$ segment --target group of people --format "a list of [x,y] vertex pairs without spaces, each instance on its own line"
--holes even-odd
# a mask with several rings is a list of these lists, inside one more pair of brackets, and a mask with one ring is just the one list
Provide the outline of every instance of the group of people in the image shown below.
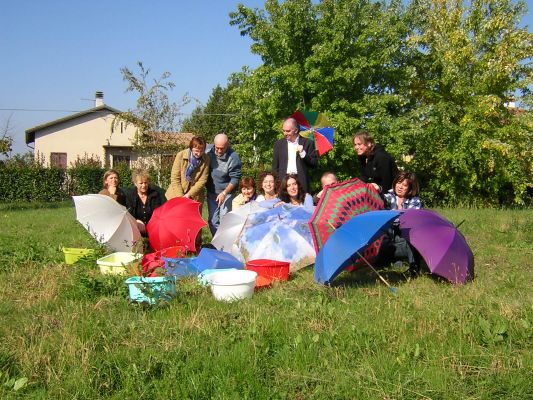
[[[225,214],[251,201],[257,201],[268,207],[274,207],[283,204],[310,207],[318,203],[325,187],[337,182],[336,174],[329,171],[324,173],[321,178],[322,190],[312,197],[310,193],[310,169],[318,165],[318,156],[313,141],[301,136],[298,122],[293,118],[287,118],[283,124],[283,137],[275,142],[272,165],[272,171],[265,172],[260,175],[258,188],[252,177],[242,177],[242,163],[237,153],[231,148],[228,136],[223,133],[216,135],[212,145],[208,145],[203,137],[196,136],[192,138],[187,149],[181,151],[176,155],[171,171],[170,184],[164,195],[150,184],[150,175],[145,171],[134,171],[132,178],[135,189],[126,193],[120,188],[118,173],[111,169],[104,174],[104,188],[100,193],[110,196],[125,206],[136,219],[141,233],[146,234],[146,225],[150,219],[154,210],[166,201],[176,197],[186,197],[197,201],[202,205],[207,197],[208,223],[211,234],[215,234],[222,218]],[[415,174],[407,172],[399,172],[395,162],[382,145],[376,143],[367,131],[360,131],[353,136],[353,145],[358,158],[359,170],[359,178],[364,182],[373,186],[382,196],[388,209],[420,208],[419,185]]]

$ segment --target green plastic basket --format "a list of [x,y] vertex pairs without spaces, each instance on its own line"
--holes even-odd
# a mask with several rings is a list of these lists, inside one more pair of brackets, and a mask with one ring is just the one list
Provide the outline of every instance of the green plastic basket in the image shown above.
[[63,248],[63,252],[65,257],[65,262],[70,265],[74,264],[81,258],[85,256],[90,255],[94,253],[94,249],[82,248]]

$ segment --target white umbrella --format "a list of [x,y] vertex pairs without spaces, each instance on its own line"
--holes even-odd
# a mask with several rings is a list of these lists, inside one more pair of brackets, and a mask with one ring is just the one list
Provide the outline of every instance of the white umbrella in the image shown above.
[[242,206],[237,209],[226,214],[221,219],[220,224],[211,242],[217,249],[231,254],[241,261],[243,260],[243,256],[235,243],[242,230],[248,215],[268,210],[260,206],[258,202],[252,201]]
[[284,205],[272,209],[260,214],[253,214],[248,217],[236,242],[236,246],[240,251],[245,262],[256,259],[268,259],[289,262],[291,273],[315,262],[316,253],[314,248],[311,234],[308,223],[313,212],[303,207]]
[[81,196],[73,196],[76,210],[76,218],[99,243],[106,244],[106,246],[115,251],[119,251],[132,252],[132,248],[141,238],[136,220],[128,213],[127,209],[108,196],[96,194],[89,194]]

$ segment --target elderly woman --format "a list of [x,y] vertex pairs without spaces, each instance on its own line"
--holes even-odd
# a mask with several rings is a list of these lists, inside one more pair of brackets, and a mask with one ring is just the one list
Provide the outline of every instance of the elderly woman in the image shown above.
[[402,172],[393,180],[393,188],[388,191],[384,196],[386,203],[386,208],[393,210],[412,209],[410,208],[418,209],[422,208],[421,200],[418,196],[419,192],[419,184],[416,176],[414,173]]
[[175,158],[171,172],[171,183],[165,195],[168,200],[177,197],[183,197],[190,198],[203,204],[205,197],[205,187],[209,173],[209,157],[205,154],[206,142],[202,137],[194,136],[189,143],[189,148],[179,152]]
[[237,209],[246,204],[257,199],[254,179],[251,177],[243,177],[240,182],[240,187],[241,193],[234,198],[232,202],[232,211]]
[[353,142],[354,148],[357,154],[360,167],[360,179],[366,183],[371,184],[380,192],[384,193],[391,189],[393,180],[398,173],[398,169],[395,162],[390,154],[386,152],[383,146],[374,142],[374,140],[367,131],[362,130],[356,133],[353,138]]
[[299,206],[309,207],[313,207],[313,200],[311,195],[305,193],[298,179],[296,174],[289,174],[281,181],[279,194],[278,196],[281,201],[274,206],[278,206],[284,204],[289,204]]
[[124,191],[120,188],[120,184],[119,175],[117,171],[112,169],[108,169],[104,174],[103,179],[103,189],[98,193],[100,194],[108,196],[112,198],[120,204],[126,207],[126,196]]
[[146,235],[146,227],[155,209],[162,205],[165,201],[161,193],[152,186],[150,184],[150,176],[148,172],[144,170],[135,170],[132,174],[132,181],[135,186],[132,190],[127,193],[126,198],[126,204],[129,212],[137,221],[141,234]]

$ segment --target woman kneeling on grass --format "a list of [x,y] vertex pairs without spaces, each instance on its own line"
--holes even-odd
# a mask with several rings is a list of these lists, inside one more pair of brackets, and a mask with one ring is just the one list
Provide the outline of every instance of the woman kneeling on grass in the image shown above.
[[422,208],[421,199],[418,197],[419,193],[419,184],[416,176],[414,173],[404,172],[400,172],[393,181],[393,188],[388,191],[384,196],[387,209],[395,210],[410,209],[418,209]]
[[165,201],[160,192],[150,185],[150,176],[148,172],[144,170],[137,170],[132,173],[132,181],[135,186],[126,196],[126,201],[128,210],[132,216],[136,219],[139,230],[142,235],[146,236],[146,227],[155,209],[162,205]]
[[279,206],[283,204],[289,204],[299,206],[309,207],[313,207],[313,201],[312,196],[304,192],[302,187],[299,182],[296,174],[289,174],[281,181],[279,194],[278,196],[281,201],[274,206]]
[[249,177],[243,177],[240,182],[240,187],[241,193],[233,199],[232,204],[232,210],[236,210],[243,205],[248,203],[253,200],[256,200],[256,195],[255,182],[253,178]]
[[[412,276],[416,276],[420,271],[420,257],[416,251],[400,234],[399,218],[395,220],[389,232],[385,237],[381,246],[378,258],[378,264],[384,265],[395,262],[407,262],[409,265],[409,271]],[[423,208],[419,196],[419,184],[415,174],[407,172],[400,172],[393,181],[393,188],[384,195],[386,209],[396,210],[417,209]]]
[[103,189],[98,193],[100,194],[108,196],[112,198],[120,204],[126,207],[126,195],[124,191],[119,187],[120,183],[118,171],[110,169],[105,172],[103,179]]

